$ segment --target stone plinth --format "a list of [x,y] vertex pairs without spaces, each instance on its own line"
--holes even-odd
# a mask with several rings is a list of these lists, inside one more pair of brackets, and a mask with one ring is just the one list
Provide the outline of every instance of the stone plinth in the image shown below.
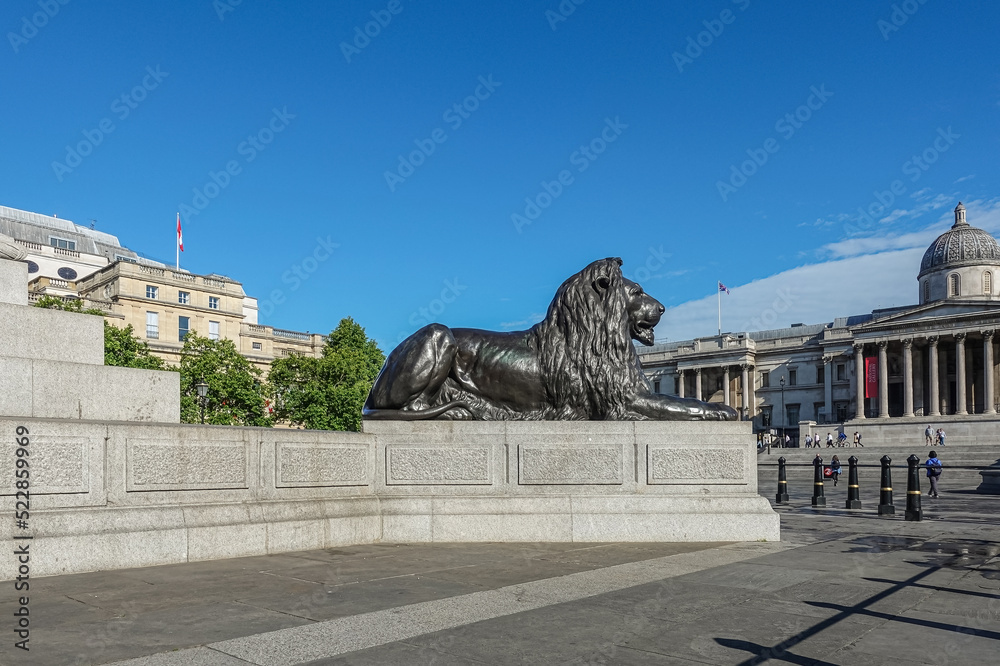
[[976,490],[980,493],[985,494],[1000,495],[1000,468],[996,469],[980,471],[979,473],[982,477],[982,481]]
[[[544,422],[540,423],[396,422],[366,423],[367,433],[353,433],[163,424],[9,418],[0,419],[3,432],[27,428],[31,443],[31,493],[32,575],[45,575],[255,555],[374,542],[657,541],[720,541],[779,540],[779,520],[765,499],[758,496],[753,438],[746,423]],[[14,448],[0,452],[0,545],[11,551],[16,530],[13,518]],[[12,563],[0,559],[0,580],[13,576]]]

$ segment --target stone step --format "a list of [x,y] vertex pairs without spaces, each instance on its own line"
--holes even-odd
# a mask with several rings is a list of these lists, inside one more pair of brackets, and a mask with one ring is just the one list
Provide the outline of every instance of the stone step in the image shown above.
[[[179,373],[56,361],[0,357],[0,416],[13,417],[178,423],[180,408]],[[77,315],[92,319],[101,319],[88,315]]]
[[3,342],[3,358],[9,357],[104,366],[104,317],[5,303],[0,303],[0,338]]

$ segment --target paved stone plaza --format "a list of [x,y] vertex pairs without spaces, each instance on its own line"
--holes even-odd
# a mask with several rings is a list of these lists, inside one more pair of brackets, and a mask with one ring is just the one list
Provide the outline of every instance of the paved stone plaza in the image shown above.
[[[861,495],[866,507],[856,513],[841,509],[845,487],[828,488],[828,509],[809,509],[809,485],[790,483],[791,504],[780,508],[783,542],[728,544],[472,544],[370,545],[106,572],[38,578],[31,585],[31,653],[13,653],[10,639],[5,642],[0,663],[173,665],[300,664],[731,664],[763,662],[810,664],[973,664],[994,662],[1000,639],[1000,539],[996,524],[1000,497],[977,495],[970,484],[944,484],[940,501],[924,500],[925,520],[919,523],[902,520],[903,479],[897,479],[898,517],[878,519],[871,486]],[[767,470],[761,468],[761,495],[773,494]]]

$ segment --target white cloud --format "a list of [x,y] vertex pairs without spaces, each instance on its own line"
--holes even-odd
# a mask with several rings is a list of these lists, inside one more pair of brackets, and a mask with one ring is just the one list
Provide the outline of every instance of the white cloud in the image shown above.
[[954,185],[974,178],[976,176],[973,174],[972,174],[961,177],[954,181]]
[[[801,266],[736,287],[730,286],[731,295],[722,295],[722,327],[724,331],[739,332],[786,327],[797,322],[808,324],[827,323],[838,317],[871,313],[872,309],[917,304],[918,298],[916,278],[923,253],[935,238],[950,227],[952,218],[949,212],[932,225],[920,231],[900,235],[849,239],[822,246],[820,253],[832,258],[826,261]],[[703,298],[683,303],[667,310],[656,331],[658,339],[680,340],[715,335],[718,323],[717,297],[714,293]],[[969,223],[996,235],[1000,228],[1000,199],[971,201],[965,204]]]
[[542,313],[532,313],[526,318],[518,321],[502,322],[500,324],[500,328],[504,330],[511,330],[526,329],[543,320],[546,314]]

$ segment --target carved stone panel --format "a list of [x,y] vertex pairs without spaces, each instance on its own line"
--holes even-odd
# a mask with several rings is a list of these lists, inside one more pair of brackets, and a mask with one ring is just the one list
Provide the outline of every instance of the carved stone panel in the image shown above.
[[518,449],[518,481],[520,485],[562,484],[585,485],[621,485],[623,481],[623,452],[621,447],[549,447],[520,445]]
[[492,477],[492,463],[490,449],[485,446],[423,447],[401,446],[386,446],[386,485],[490,485]]
[[310,442],[277,442],[275,446],[275,487],[320,487],[343,486],[369,486],[368,459],[368,446],[327,445]]
[[[30,466],[30,495],[87,493],[90,489],[90,442],[83,436],[67,436],[42,433],[28,435],[30,442],[28,446]],[[10,446],[0,458],[11,479],[9,486],[2,488],[1,495],[14,495],[15,446]]]
[[651,485],[670,484],[747,484],[747,451],[741,448],[670,448],[649,446],[648,451],[647,482]]
[[246,446],[243,441],[219,442],[196,442],[148,440],[137,439],[128,441],[126,448],[126,491],[133,491],[228,489],[245,489],[249,487],[249,472]]

